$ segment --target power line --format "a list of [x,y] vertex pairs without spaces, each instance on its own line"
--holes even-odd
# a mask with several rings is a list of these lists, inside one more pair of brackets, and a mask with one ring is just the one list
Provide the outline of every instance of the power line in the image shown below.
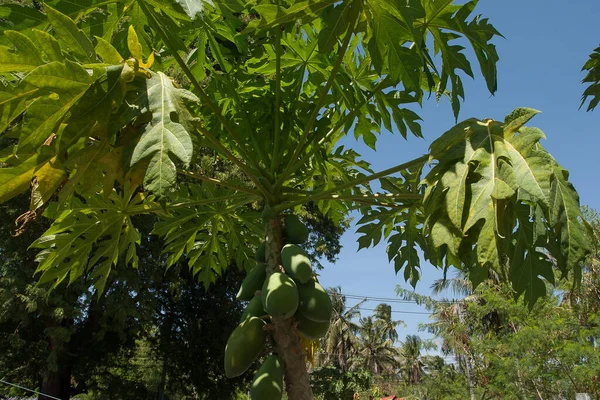
[[[395,298],[381,297],[364,295],[360,295],[343,293],[338,293],[347,298],[363,300],[372,301],[377,301],[395,303],[413,303],[418,304],[417,300],[408,300]],[[436,300],[432,301],[436,303],[447,304],[454,304],[456,301]]]
[[[395,313],[413,314],[430,315],[433,313],[427,312],[408,311],[404,310],[393,310],[390,312]],[[357,310],[368,311],[375,311],[375,309],[358,307]]]

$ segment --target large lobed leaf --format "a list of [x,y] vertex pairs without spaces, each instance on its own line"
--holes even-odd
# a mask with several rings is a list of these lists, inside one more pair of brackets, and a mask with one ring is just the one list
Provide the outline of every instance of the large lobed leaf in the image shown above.
[[469,269],[475,284],[480,281],[482,272],[491,269],[512,281],[517,297],[524,292],[526,301],[532,306],[536,299],[545,293],[545,285],[540,276],[553,284],[554,280],[550,259],[554,259],[563,273],[577,269],[590,250],[591,243],[581,220],[578,195],[568,180],[568,175],[539,143],[544,135],[539,129],[522,126],[538,112],[530,109],[517,109],[502,122],[491,120],[480,121],[472,119],[463,122],[444,134],[431,145],[431,160],[437,162],[423,182],[428,186],[424,204],[427,218],[425,228],[434,238],[434,244],[449,255],[464,261],[456,267]]
[[136,246],[140,244],[140,235],[132,224],[129,211],[144,201],[141,195],[132,196],[133,192],[130,187],[125,196],[120,196],[115,192],[111,193],[106,200],[103,195],[92,195],[82,200],[75,198],[69,208],[59,213],[51,227],[38,239],[30,247],[41,249],[36,258],[39,263],[37,272],[41,273],[39,283],[54,282],[54,288],[68,277],[70,283],[87,273],[93,281],[98,293],[102,293],[112,268],[122,259],[126,264],[137,266]]
[[[133,165],[148,157],[149,163],[144,180],[144,185],[146,189],[164,197],[169,189],[173,187],[176,181],[176,166],[171,157],[172,155],[186,165],[191,161],[193,147],[190,132],[177,120],[188,121],[189,126],[190,119],[186,107],[186,103],[200,101],[192,94],[186,90],[175,88],[170,78],[159,72],[145,82],[145,93],[148,109],[152,116],[152,120],[146,127],[140,139],[134,148],[131,163]],[[174,122],[173,118],[177,118]]]
[[156,224],[152,233],[163,237],[165,241],[163,252],[167,254],[166,268],[170,267],[183,257],[187,260],[192,273],[208,288],[231,263],[248,270],[255,265],[255,255],[252,249],[259,245],[258,239],[262,232],[262,227],[254,222],[259,214],[240,206],[253,201],[228,190],[218,189],[210,185],[188,185],[176,193],[176,202],[183,204],[188,203],[190,207],[175,208],[170,215],[162,217]]

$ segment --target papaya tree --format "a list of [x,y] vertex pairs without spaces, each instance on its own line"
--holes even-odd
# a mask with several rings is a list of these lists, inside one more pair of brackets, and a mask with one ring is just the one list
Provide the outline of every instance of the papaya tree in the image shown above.
[[[306,239],[302,219],[303,205],[311,204],[334,221],[342,221],[352,210],[361,213],[359,246],[368,248],[386,240],[390,261],[413,285],[419,280],[419,248],[427,261],[440,268],[464,269],[475,286],[492,271],[511,283],[516,297],[524,296],[529,305],[545,293],[545,281],[555,282],[553,267],[580,280],[580,264],[590,249],[590,240],[580,215],[578,195],[568,180],[568,174],[541,145],[542,131],[524,126],[537,112],[533,109],[519,108],[502,120],[467,119],[439,137],[426,154],[377,172],[354,150],[339,143],[348,134],[374,148],[380,132],[423,136],[415,109],[432,93],[438,101],[449,101],[457,118],[464,93],[462,78],[476,76],[464,46],[469,46],[489,92],[495,93],[497,53],[493,41],[499,34],[487,18],[474,14],[477,0],[458,5],[451,1],[415,0],[392,2],[382,0],[168,1],[145,0],[71,2],[51,0],[31,6],[18,3],[1,6],[0,69],[2,76],[0,129],[10,144],[0,152],[0,202],[30,189],[31,209],[18,220],[22,224],[41,215],[53,220],[52,226],[30,247],[37,250],[39,283],[55,286],[86,278],[101,293],[118,260],[139,269],[136,249],[142,239],[132,220],[135,215],[153,213],[159,218],[152,233],[163,238],[168,267],[184,256],[195,276],[209,288],[229,264],[249,271],[254,285],[241,286],[241,298],[261,294],[257,317],[248,318],[233,333],[226,354],[226,373],[234,376],[260,354],[265,340],[273,353],[258,373],[252,397],[260,399],[261,381],[266,378],[275,397],[281,395],[283,377],[289,399],[313,399],[305,360],[310,340],[327,329],[322,317],[331,306],[311,272],[299,243]],[[306,317],[311,302],[297,294],[307,290],[321,299]],[[211,166],[217,164],[233,172],[222,178]],[[282,259],[284,244],[293,250]]]

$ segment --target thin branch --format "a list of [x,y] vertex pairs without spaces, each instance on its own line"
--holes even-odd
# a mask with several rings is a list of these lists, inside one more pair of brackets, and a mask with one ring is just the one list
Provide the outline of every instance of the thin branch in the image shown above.
[[[336,194],[346,189],[354,187],[377,179],[382,178],[406,169],[412,166],[424,163],[429,159],[429,155],[427,154],[418,158],[399,165],[373,174],[364,176],[344,183],[326,191],[314,194],[286,204],[282,204],[274,208],[274,212],[278,213],[286,209],[314,200],[320,200],[328,196]],[[407,193],[406,197],[415,200],[414,193]],[[420,194],[415,195],[420,197],[415,199],[423,198]]]
[[225,181],[220,180],[206,176],[197,174],[187,171],[182,170],[178,170],[177,173],[191,178],[200,180],[206,182],[212,183],[235,190],[259,197],[263,198],[262,197],[261,193],[257,191]]
[[[338,73],[341,68],[344,57],[354,32],[354,28],[349,29],[343,42],[338,49],[338,57],[325,86],[321,87],[321,94],[318,99],[318,101],[309,118],[306,126],[295,150],[291,158],[292,161],[299,158],[304,146],[308,140],[308,137],[317,119],[319,113],[325,102],[328,93]],[[285,180],[292,172],[291,168],[293,164],[290,162],[276,184],[276,187],[281,186]]]
[[199,125],[198,129],[224,156],[240,168],[265,196],[265,197],[269,198],[270,194],[260,183],[257,178],[255,173],[245,164],[234,155],[209,132],[203,127]]
[[[274,119],[274,139],[273,156],[271,160],[271,167],[270,165],[271,172],[275,172],[279,162],[280,142],[280,117],[281,95],[281,54],[282,50],[281,41],[281,28],[276,26],[276,74],[275,78],[276,90],[275,112]],[[275,3],[279,6],[279,0]]]
[[[259,156],[267,168],[269,164],[269,158],[264,149],[258,142],[254,134],[255,130],[252,123],[248,117],[246,110],[242,105],[240,97],[230,78],[229,72],[226,68],[226,64],[218,43],[215,39],[213,34],[207,28],[207,35],[212,47],[215,49],[214,56],[226,72],[225,77],[229,90],[238,106],[242,109],[241,113],[250,133],[250,137],[254,147],[258,152]],[[216,30],[210,22],[209,23],[211,29]]]
[[244,199],[244,203],[240,204],[248,203],[256,199],[249,200],[245,195],[234,194],[236,195],[221,196],[212,198],[194,201],[181,202],[175,203],[169,203],[165,206],[151,206],[143,204],[131,208],[126,211],[129,215],[146,213],[157,212],[165,212],[165,209],[179,208],[196,206],[209,204],[217,202],[224,201],[239,199]]
[[[358,104],[348,113],[344,115],[333,128],[331,128],[321,139],[317,134],[311,138],[311,142],[307,142],[300,153],[302,154],[310,143],[318,140],[320,146],[315,146],[315,150],[321,147],[331,136],[336,134],[341,129],[354,119],[359,113],[361,108],[369,102],[373,97],[376,94],[386,86],[387,82],[387,77],[379,82],[362,102]],[[295,163],[294,163],[289,173],[292,174],[299,168],[306,163],[307,160],[314,152],[307,152]]]

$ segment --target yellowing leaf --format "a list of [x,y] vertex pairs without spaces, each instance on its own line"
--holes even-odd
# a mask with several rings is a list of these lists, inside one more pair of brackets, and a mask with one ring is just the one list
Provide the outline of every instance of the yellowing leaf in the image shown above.
[[40,168],[35,171],[35,178],[32,187],[30,210],[35,210],[46,204],[66,178],[67,174],[66,170],[59,160],[54,156]]
[[143,62],[143,49],[133,25],[130,25],[128,31],[127,44],[130,52],[133,58],[137,60],[141,68],[151,68],[154,62],[154,52],[152,52],[148,58],[147,64]]

